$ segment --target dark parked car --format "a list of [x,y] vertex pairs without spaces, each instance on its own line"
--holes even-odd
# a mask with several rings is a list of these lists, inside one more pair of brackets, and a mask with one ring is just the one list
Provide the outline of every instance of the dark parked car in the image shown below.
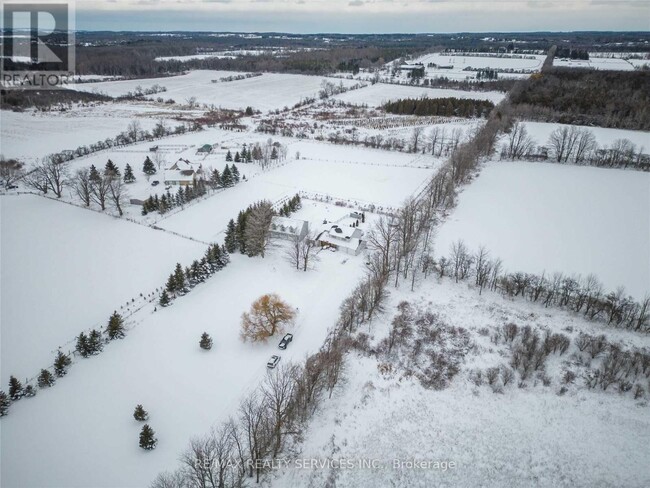
[[293,339],[293,335],[291,333],[287,333],[282,339],[280,342],[278,347],[283,350],[285,350],[289,344],[290,343],[291,343]]
[[160,183],[159,182],[158,180],[154,180],[151,185],[152,186],[156,186]]
[[280,356],[274,355],[273,355],[267,363],[267,368],[272,369],[273,369],[276,367],[280,360],[281,359]]

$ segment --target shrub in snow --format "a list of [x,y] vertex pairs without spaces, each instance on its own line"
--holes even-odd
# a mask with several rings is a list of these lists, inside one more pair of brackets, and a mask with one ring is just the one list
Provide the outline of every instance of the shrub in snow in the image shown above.
[[37,391],[32,385],[27,385],[24,390],[24,396],[27,397],[33,397],[36,395]]
[[152,450],[156,447],[157,441],[156,436],[155,438],[155,433],[151,427],[147,424],[145,424],[142,429],[140,433],[139,440],[139,446],[146,450]]
[[9,385],[9,397],[14,401],[20,399],[24,394],[24,390],[21,382],[16,378],[14,376],[10,376]]
[[55,378],[50,371],[46,369],[42,369],[38,377],[37,382],[39,388],[44,388],[52,386],[55,382]]
[[68,369],[71,364],[71,360],[69,356],[63,353],[59,350],[55,359],[54,364],[54,369],[56,377],[62,377],[66,375]]
[[201,335],[201,339],[199,343],[200,347],[205,350],[209,350],[212,348],[213,342],[210,336],[205,332]]
[[0,417],[7,415],[9,407],[11,402],[8,396],[5,392],[0,390]]
[[149,416],[148,414],[141,404],[139,404],[135,407],[134,411],[133,416],[137,421],[144,421],[148,420]]

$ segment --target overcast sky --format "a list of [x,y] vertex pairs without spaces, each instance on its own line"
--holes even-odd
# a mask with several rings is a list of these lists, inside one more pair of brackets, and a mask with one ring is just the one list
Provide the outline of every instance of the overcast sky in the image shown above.
[[650,0],[373,0],[76,0],[78,30],[186,30],[217,31],[276,31],[300,33],[331,32],[350,33],[478,32],[501,31],[650,30]]

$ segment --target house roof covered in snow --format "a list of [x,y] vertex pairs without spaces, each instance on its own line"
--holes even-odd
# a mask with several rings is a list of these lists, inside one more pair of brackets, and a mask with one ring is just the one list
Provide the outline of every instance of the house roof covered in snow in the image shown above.
[[271,223],[271,229],[272,231],[290,234],[300,235],[306,225],[308,225],[306,221],[297,219],[290,218],[286,217],[274,216]]
[[200,163],[191,163],[190,161],[181,158],[170,166],[164,170],[164,181],[169,182],[192,182],[197,174],[202,173],[202,167]]

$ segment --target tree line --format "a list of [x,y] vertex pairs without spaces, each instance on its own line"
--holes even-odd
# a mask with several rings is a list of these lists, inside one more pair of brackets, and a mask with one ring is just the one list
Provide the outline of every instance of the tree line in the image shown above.
[[396,100],[383,105],[384,110],[389,113],[401,115],[436,116],[442,116],[451,117],[453,116],[471,118],[478,117],[485,117],[494,108],[494,104],[488,100],[468,99],[461,99],[453,97],[441,98],[409,98]]
[[579,125],[592,125],[604,127],[640,130],[650,130],[650,71],[611,71],[553,67],[517,83],[510,94],[515,115],[525,119]]
[[[36,385],[29,382],[23,383],[14,376],[10,376],[8,392],[0,391],[0,417],[7,415],[11,403],[21,399],[36,396],[38,389],[48,388],[54,385],[57,379],[66,375],[72,362],[70,355],[63,353],[59,348],[51,368],[42,368],[36,379]],[[116,310],[110,317],[105,328],[93,329],[89,333],[83,332],[76,337],[75,354],[85,358],[99,354],[109,342],[124,338],[126,334],[126,330],[123,318]]]
[[650,170],[650,155],[646,154],[643,147],[638,147],[627,138],[616,139],[610,146],[605,145],[599,146],[592,130],[584,127],[569,126],[557,127],[550,135],[545,146],[538,146],[536,141],[528,134],[525,124],[516,121],[509,130],[501,150],[501,159],[507,159],[548,160],[559,163],[625,169]]

